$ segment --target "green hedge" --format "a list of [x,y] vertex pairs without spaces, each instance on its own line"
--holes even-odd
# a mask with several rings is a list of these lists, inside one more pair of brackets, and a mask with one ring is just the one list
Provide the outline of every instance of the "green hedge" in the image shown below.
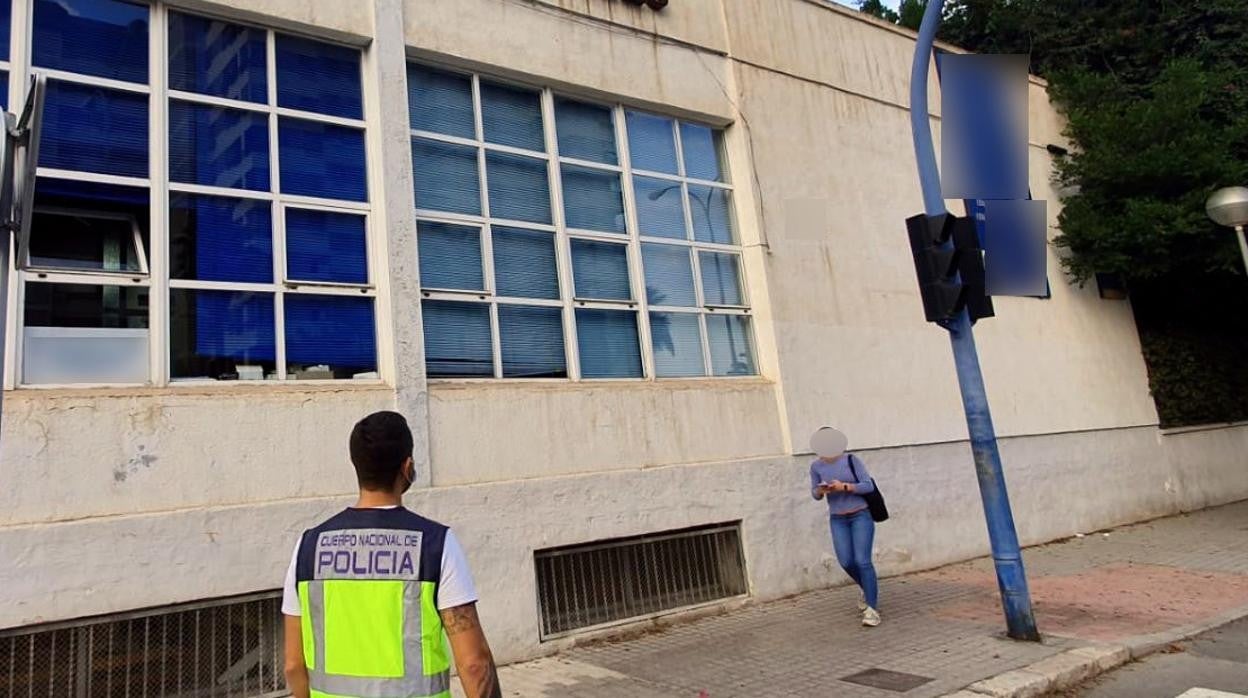
[[1144,356],[1149,372],[1150,388],[1163,428],[1248,420],[1248,282],[1242,277],[1204,275],[1166,281],[1132,289],[1131,295]]

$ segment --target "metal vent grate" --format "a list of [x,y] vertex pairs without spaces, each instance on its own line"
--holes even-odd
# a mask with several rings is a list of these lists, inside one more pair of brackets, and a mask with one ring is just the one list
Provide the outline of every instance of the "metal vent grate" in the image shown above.
[[543,640],[580,630],[743,595],[748,591],[738,523],[635,537],[536,552],[535,558]]
[[165,608],[35,628],[20,628],[0,632],[0,698],[20,697],[77,698],[203,698],[287,696],[282,668],[282,623],[279,598],[272,593],[250,597]]

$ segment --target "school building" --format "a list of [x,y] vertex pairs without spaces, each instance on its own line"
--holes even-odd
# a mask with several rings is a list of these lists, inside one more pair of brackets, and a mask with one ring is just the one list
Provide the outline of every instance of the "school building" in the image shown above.
[[[988,542],[946,333],[923,320],[903,219],[922,210],[907,113],[912,34],[822,0],[0,0],[0,98],[18,112],[34,75],[47,78],[30,249],[9,274],[0,468],[0,695],[112,696],[281,695],[280,628],[276,597],[297,534],[352,501],[347,436],[354,421],[379,408],[402,411],[415,431],[418,475],[408,506],[454,527],[471,560],[488,638],[504,662],[543,654],[596,633],[666,614],[769,599],[841,582],[829,545],[825,509],[807,493],[808,437],[819,425],[838,425],[877,478],[894,515],[877,533],[877,566],[889,575],[986,554]],[[1019,532],[1025,544],[1248,497],[1246,426],[1160,431],[1129,303],[1068,282],[1050,251],[1050,293],[1044,298],[1003,298],[976,330]],[[1039,79],[1030,82],[1030,184],[1055,229],[1061,203],[1049,175],[1063,126]],[[932,125],[939,137],[939,90],[932,72]]]

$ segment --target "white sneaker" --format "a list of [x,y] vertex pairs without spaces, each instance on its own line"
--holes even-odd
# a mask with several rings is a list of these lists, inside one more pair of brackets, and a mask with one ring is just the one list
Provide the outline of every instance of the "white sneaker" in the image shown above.
[[862,618],[862,625],[868,627],[874,627],[879,626],[881,622],[881,618],[878,612],[873,608],[867,607],[863,613]]
[[865,600],[865,594],[860,593],[860,597],[857,604],[857,607],[860,612],[863,612],[867,610],[868,606]]

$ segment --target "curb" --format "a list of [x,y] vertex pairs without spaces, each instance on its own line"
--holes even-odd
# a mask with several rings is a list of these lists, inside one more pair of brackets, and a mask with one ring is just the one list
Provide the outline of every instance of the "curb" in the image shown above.
[[1137,637],[1124,644],[1108,644],[1092,645],[1062,652],[1024,667],[976,682],[956,692],[945,694],[943,698],[1039,698],[1055,691],[1075,686],[1133,660],[1138,660],[1176,643],[1248,616],[1248,606],[1242,606],[1207,620],[1166,631]]

